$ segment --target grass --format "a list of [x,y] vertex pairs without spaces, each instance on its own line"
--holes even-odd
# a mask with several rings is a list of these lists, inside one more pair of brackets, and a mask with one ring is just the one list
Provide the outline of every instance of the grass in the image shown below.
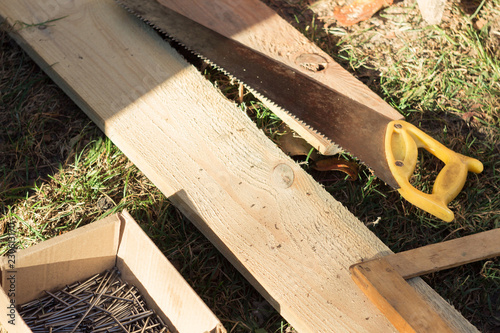
[[[499,34],[500,1],[448,3],[445,22],[438,26],[426,27],[415,9],[415,2],[401,1],[367,21],[349,28],[338,27],[326,13],[317,14],[322,0],[310,6],[307,1],[273,1],[267,2],[305,34],[412,122],[455,151],[478,158],[484,163],[485,171],[479,175],[470,175],[465,189],[452,204],[457,219],[451,224],[443,223],[402,200],[398,194],[373,176],[368,169],[361,167],[358,181],[348,181],[341,173],[313,171],[306,162],[305,168],[383,241],[396,252],[500,227],[500,65]],[[2,31],[0,38],[0,222],[5,233],[5,222],[16,221],[19,246],[24,248],[96,220],[110,213],[127,209],[231,332],[290,332],[291,328],[198,231],[38,68]],[[496,258],[429,275],[424,279],[483,332],[497,332],[500,327],[500,260]],[[207,75],[230,99],[243,100],[241,106],[272,139],[279,135],[279,119],[245,91],[243,97],[237,84],[212,69],[203,69]],[[422,154],[413,182],[420,189],[430,189],[441,164],[428,154]],[[0,237],[0,253],[6,253],[6,235]],[[486,22],[479,28],[480,18]]]

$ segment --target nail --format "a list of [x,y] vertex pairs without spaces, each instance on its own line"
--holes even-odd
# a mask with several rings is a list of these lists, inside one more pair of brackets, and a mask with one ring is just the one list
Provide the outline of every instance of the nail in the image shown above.
[[39,299],[31,301],[20,306],[23,318],[34,333],[40,332],[65,333],[73,333],[86,331],[99,332],[125,332],[144,333],[150,331],[158,332],[161,327],[166,328],[162,320],[151,310],[147,310],[147,306],[138,289],[123,282],[118,269],[114,268],[101,274],[97,274],[84,281],[71,284],[56,292],[44,291],[48,295]]
[[46,319],[51,318],[59,314],[72,307],[85,301],[85,300],[90,298],[90,296],[88,296],[79,300],[74,303],[72,303],[68,306],[58,311],[39,316],[39,318],[42,317]]
[[45,290],[44,291],[44,292],[56,299],[60,302],[66,305],[67,306],[69,306],[69,303],[66,302],[62,299],[57,296],[57,295]]

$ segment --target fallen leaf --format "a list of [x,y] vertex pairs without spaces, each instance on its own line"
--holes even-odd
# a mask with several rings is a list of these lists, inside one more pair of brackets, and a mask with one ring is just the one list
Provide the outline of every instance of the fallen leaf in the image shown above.
[[312,166],[312,168],[318,171],[341,171],[349,175],[350,179],[353,181],[357,180],[358,176],[358,166],[356,163],[342,159],[332,157],[315,162]]
[[354,0],[351,4],[341,7],[335,7],[333,14],[334,16],[341,25],[348,26],[353,25],[359,22],[367,19],[374,15],[379,10],[392,4],[394,0]]

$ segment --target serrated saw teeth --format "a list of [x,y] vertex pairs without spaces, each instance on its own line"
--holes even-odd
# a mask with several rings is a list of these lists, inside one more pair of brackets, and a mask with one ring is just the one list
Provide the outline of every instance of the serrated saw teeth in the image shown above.
[[[392,120],[338,92],[318,82],[299,71],[218,33],[160,4],[155,0],[117,0],[119,4],[163,34],[185,47],[191,53],[239,81],[259,99],[283,112],[317,136],[336,144],[366,163],[381,178],[393,187],[398,186],[388,169],[387,163],[380,158],[384,153],[383,131],[385,133],[385,125]],[[375,132],[366,124],[378,126]],[[380,139],[373,140],[373,134]]]
[[[371,168],[378,177],[400,192],[402,196],[415,205],[447,221],[453,219],[453,213],[445,206],[462,190],[468,171],[481,172],[482,164],[478,161],[453,152],[413,126],[403,121],[396,122],[366,105],[360,103],[294,69],[244,45],[220,34],[178,13],[154,0],[117,0],[120,4],[165,35],[171,38],[198,57],[208,62],[239,81],[265,103],[280,109],[296,121],[325,139],[334,142],[358,158]],[[418,148],[425,148],[445,163],[435,182],[432,195],[428,195],[413,188],[408,180],[414,169],[418,154]]]

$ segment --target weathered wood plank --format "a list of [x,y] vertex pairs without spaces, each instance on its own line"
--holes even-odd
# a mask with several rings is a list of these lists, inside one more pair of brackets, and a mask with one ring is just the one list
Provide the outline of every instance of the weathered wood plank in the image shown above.
[[500,228],[479,233],[459,238],[440,243],[433,244],[410,250],[390,255],[384,258],[403,278],[408,279],[414,277],[449,268],[455,267],[480,260],[492,258],[500,255]]
[[[328,86],[349,96],[360,103],[365,104],[393,119],[403,119],[401,115],[377,95],[338,64],[326,53],[300,33],[272,10],[257,0],[236,1],[232,0],[160,0],[163,4],[201,23],[226,36],[241,42],[312,77]],[[307,128],[279,108],[272,105],[267,106],[315,148],[325,154],[334,154],[338,152],[338,147],[328,140]],[[324,69],[318,71],[310,70],[319,66]]]
[[[166,195],[170,197],[232,262],[300,332],[394,332],[394,328],[356,286],[349,275],[348,267],[357,262],[390,253],[381,241],[259,131],[248,117],[218,92],[162,40],[111,0],[5,0],[0,3],[0,15],[12,25],[17,21],[41,23],[47,20],[65,17],[41,29],[36,27],[13,31],[12,35],[62,88],[103,130],[117,145]],[[458,332],[474,332],[475,328],[419,278],[410,282]]]

